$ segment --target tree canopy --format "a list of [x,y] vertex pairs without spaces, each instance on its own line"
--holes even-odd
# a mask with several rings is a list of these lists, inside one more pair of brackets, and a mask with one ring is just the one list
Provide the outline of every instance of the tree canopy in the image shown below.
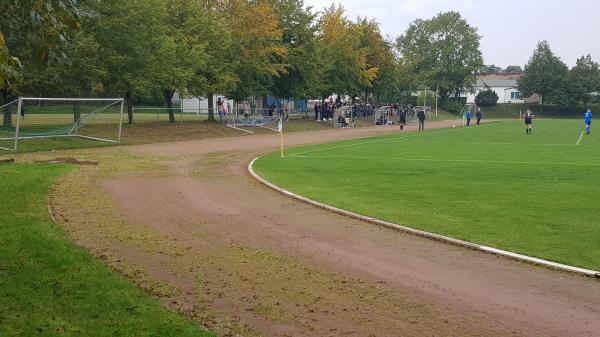
[[525,67],[525,73],[527,74],[518,80],[519,91],[526,96],[536,94],[540,94],[544,103],[563,103],[566,99],[566,83],[568,71],[568,67],[552,51],[549,42],[544,40],[539,42],[532,56]]
[[461,17],[460,13],[451,11],[452,12],[441,13],[429,20],[418,19],[411,23],[406,33],[397,39],[397,46],[402,56],[415,65],[415,70],[422,86],[433,88],[439,88],[440,97],[458,96],[463,92],[471,88],[475,81],[475,73],[483,68],[483,60],[480,48],[480,40],[481,36],[477,33],[477,29],[471,26]]
[[[518,65],[503,69],[494,65],[484,66],[480,49],[480,34],[457,12],[441,13],[432,18],[414,20],[403,35],[394,40],[383,35],[377,20],[364,17],[349,19],[343,7],[334,5],[315,11],[301,0],[6,0],[0,3],[0,86],[3,100],[18,95],[69,97],[96,97],[117,96],[126,98],[130,122],[133,122],[132,105],[136,102],[164,105],[170,109],[174,93],[199,97],[209,97],[220,94],[236,100],[272,95],[277,98],[322,99],[334,94],[391,102],[402,100],[423,88],[438,89],[442,98],[457,97],[471,88],[478,73],[514,73],[523,71]],[[599,66],[590,56],[582,57],[571,71],[551,52],[548,42],[542,41],[525,68],[527,75],[518,82],[524,95],[535,93],[542,95],[547,103],[585,103],[593,99],[591,93],[600,91]]]

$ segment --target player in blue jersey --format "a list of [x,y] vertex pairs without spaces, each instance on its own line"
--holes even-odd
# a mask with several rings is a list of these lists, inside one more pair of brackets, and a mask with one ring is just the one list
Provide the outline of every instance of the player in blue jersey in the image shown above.
[[467,111],[466,115],[465,115],[467,123],[467,127],[471,126],[470,125],[470,123],[472,116],[472,114],[470,110],[468,111]]
[[590,134],[590,130],[592,119],[592,114],[591,109],[588,109],[586,113],[584,113],[585,129],[586,134],[588,135]]

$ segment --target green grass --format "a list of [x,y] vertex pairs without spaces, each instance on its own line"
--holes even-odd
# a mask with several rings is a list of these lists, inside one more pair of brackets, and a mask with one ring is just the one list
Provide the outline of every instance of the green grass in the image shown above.
[[[527,109],[531,109],[536,115],[545,117],[546,118],[583,118],[583,114],[585,111],[585,107],[562,106],[550,105],[528,104],[498,104],[491,107],[481,107],[484,118],[492,119],[511,118],[519,118],[520,111],[524,113]],[[600,106],[592,104],[590,107],[595,112]]]
[[214,336],[202,330],[190,321],[165,308],[155,299],[148,296],[71,242],[62,230],[57,227],[49,216],[46,204],[47,194],[52,184],[61,176],[71,170],[70,166],[58,165],[36,165],[13,164],[0,166],[0,336]]
[[534,124],[534,135],[526,136],[521,121],[509,121],[469,128],[455,128],[417,133],[409,133],[377,138],[290,149],[285,159],[271,154],[257,161],[255,167],[259,174],[278,185],[316,200],[359,213],[429,231],[559,262],[600,270],[600,181],[597,177],[600,167],[600,141],[596,135],[584,136],[580,145],[575,146],[583,127],[581,120],[536,120]]

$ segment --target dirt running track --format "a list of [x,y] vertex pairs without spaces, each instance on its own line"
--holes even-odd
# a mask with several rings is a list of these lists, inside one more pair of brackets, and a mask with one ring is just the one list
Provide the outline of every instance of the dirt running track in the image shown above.
[[[138,156],[168,158],[170,175],[99,178],[93,181],[118,205],[119,216],[130,219],[129,229],[155,241],[147,245],[119,237],[103,225],[81,216],[84,212],[64,198],[53,196],[53,207],[58,219],[77,242],[104,259],[134,266],[176,291],[166,303],[223,335],[234,336],[553,336],[600,336],[600,281],[533,266],[381,228],[327,212],[283,196],[253,180],[246,171],[246,165],[257,155],[277,149],[278,135],[253,136],[127,147],[128,151]],[[350,130],[331,130],[286,135],[287,146],[369,136],[391,131],[384,128],[361,128]],[[428,127],[448,126],[441,122]]]

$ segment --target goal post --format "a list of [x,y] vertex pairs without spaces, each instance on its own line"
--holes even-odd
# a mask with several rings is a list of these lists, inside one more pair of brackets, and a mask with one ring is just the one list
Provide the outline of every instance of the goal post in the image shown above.
[[469,112],[474,113],[476,109],[476,104],[474,103],[468,103],[464,105],[459,114],[456,121],[461,120],[462,125],[464,128],[465,124],[465,116],[467,112]]
[[120,98],[37,98],[23,97],[4,105],[0,106],[0,113],[3,117],[0,127],[0,150],[17,151],[21,142],[28,141],[49,142],[50,138],[58,139],[71,137],[79,139],[83,142],[98,142],[120,143],[122,136],[122,129],[124,106],[124,99]]

